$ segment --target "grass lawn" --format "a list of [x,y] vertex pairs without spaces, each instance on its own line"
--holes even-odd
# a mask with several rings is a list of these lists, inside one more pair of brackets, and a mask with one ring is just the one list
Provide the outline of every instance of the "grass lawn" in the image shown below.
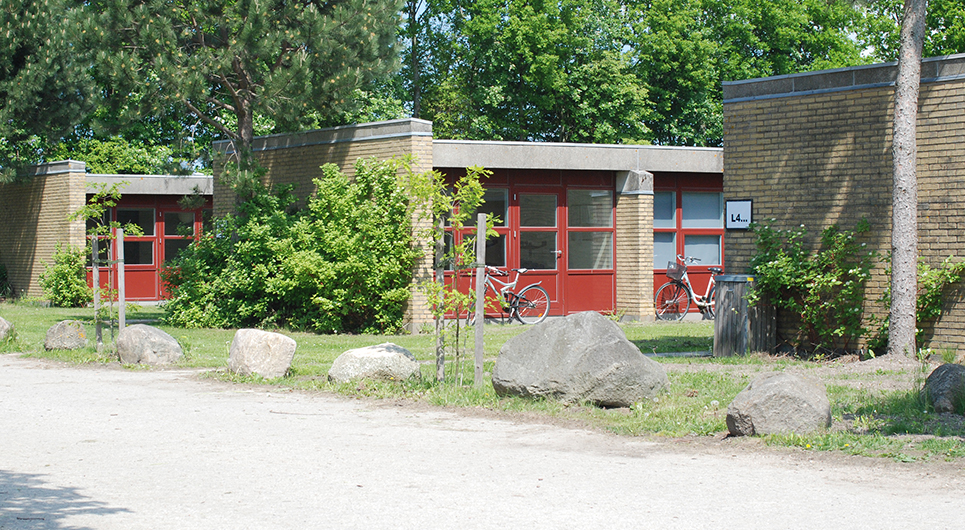
[[[766,371],[785,370],[806,373],[825,381],[832,404],[833,428],[828,432],[802,436],[768,436],[763,439],[768,444],[891,458],[898,461],[965,458],[965,421],[930,412],[917,395],[924,376],[918,363],[872,370],[837,368],[831,364],[761,356],[717,359],[702,357],[656,357],[667,369],[671,383],[670,392],[627,409],[604,409],[582,405],[566,405],[553,401],[496,396],[488,379],[501,344],[528,328],[520,325],[486,325],[486,385],[473,388],[472,350],[464,353],[458,368],[447,358],[447,382],[434,382],[435,338],[431,335],[322,335],[283,331],[299,344],[289,376],[269,381],[229,374],[225,369],[234,330],[175,328],[159,323],[163,310],[148,306],[127,314],[128,323],[147,322],[178,338],[186,354],[181,366],[206,369],[204,376],[245,383],[264,384],[362,397],[417,400],[434,405],[484,409],[505,413],[548,416],[631,436],[708,437],[724,433],[727,404],[755,377]],[[0,303],[0,316],[16,324],[16,338],[0,345],[0,350],[75,363],[116,363],[110,354],[98,354],[93,346],[82,350],[45,352],[42,345],[47,328],[64,319],[82,320],[93,338],[92,309],[45,308],[30,303]],[[391,341],[410,350],[423,364],[423,380],[389,383],[367,381],[348,384],[329,383],[326,376],[333,360],[345,350]],[[712,349],[713,322],[621,324],[626,336],[645,353],[706,352]],[[104,329],[105,352],[111,351],[111,331]]]

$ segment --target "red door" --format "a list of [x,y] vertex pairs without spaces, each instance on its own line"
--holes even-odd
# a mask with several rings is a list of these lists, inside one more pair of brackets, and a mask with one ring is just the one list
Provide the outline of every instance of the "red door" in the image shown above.
[[511,261],[513,267],[531,269],[528,273],[520,276],[517,291],[528,285],[537,283],[547,291],[551,301],[550,314],[564,314],[561,284],[561,265],[565,264],[564,247],[560,239],[561,229],[562,195],[559,191],[519,189],[514,192],[514,208],[518,214],[510,217],[516,223],[512,224],[513,234]]

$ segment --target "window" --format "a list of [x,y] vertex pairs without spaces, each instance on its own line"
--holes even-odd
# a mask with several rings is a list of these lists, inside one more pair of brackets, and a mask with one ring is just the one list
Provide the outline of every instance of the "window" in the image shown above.
[[613,268],[613,190],[568,189],[567,194],[567,221],[568,225],[567,242],[567,268],[572,269],[588,269],[592,270]]
[[719,178],[704,175],[670,176],[655,176],[654,209],[654,268],[659,282],[663,280],[662,271],[680,255],[698,258],[699,262],[693,265],[699,271],[701,267],[722,265],[724,249],[724,216],[722,183]]

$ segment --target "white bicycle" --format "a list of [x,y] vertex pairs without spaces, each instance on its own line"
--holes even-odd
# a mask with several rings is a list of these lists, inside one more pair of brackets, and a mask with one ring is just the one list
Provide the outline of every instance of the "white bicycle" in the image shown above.
[[[547,317],[550,306],[550,299],[547,291],[536,282],[521,289],[518,293],[514,291],[521,275],[526,274],[530,270],[525,268],[511,270],[517,273],[513,281],[502,281],[492,277],[509,275],[509,273],[491,266],[485,266],[485,294],[492,292],[493,297],[498,301],[501,311],[523,324],[536,324],[542,322]],[[471,310],[468,315],[468,322],[473,324],[475,315]],[[498,289],[495,283],[499,284]]]
[[711,319],[715,319],[716,297],[715,276],[722,273],[723,269],[719,267],[709,267],[712,277],[703,296],[695,294],[687,273],[687,265],[699,262],[699,258],[676,255],[677,260],[681,263],[669,262],[666,275],[671,279],[657,290],[654,301],[657,318],[661,320],[680,321],[688,312],[692,301],[696,304],[701,313]]

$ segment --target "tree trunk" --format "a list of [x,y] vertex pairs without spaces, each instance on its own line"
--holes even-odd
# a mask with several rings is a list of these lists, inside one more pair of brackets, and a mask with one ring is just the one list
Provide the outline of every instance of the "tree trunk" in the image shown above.
[[421,66],[419,56],[418,45],[419,27],[418,14],[419,1],[415,0],[410,0],[409,5],[409,30],[411,39],[410,43],[412,84],[413,109],[412,118],[419,118],[421,110],[421,82],[420,78],[421,74],[420,68]]
[[893,162],[892,274],[891,281],[892,299],[890,308],[889,353],[909,355],[914,355],[917,350],[915,342],[916,324],[917,274],[917,227],[916,126],[923,41],[927,0],[906,0],[901,30],[900,51],[894,103]]

